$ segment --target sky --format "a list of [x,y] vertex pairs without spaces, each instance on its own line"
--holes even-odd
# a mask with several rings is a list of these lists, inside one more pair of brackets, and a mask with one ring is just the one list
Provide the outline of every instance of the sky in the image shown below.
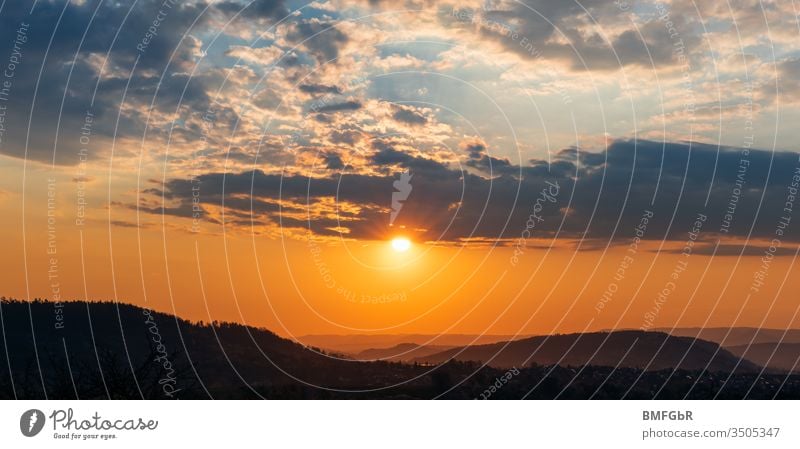
[[[797,254],[800,229],[793,214],[800,177],[800,8],[793,2],[464,1],[336,1],[44,0],[0,3],[0,221],[5,257],[0,258],[4,297],[125,301],[199,321],[234,321],[268,328],[281,335],[369,333],[452,333],[535,334],[606,329],[710,326],[799,327]],[[411,242],[407,251],[397,251],[390,242],[400,237]]]

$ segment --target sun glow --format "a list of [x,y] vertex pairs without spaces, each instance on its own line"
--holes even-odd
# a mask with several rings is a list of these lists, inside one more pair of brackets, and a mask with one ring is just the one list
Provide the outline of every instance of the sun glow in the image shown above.
[[404,252],[408,251],[411,247],[411,242],[409,239],[402,237],[397,237],[391,240],[391,248],[397,252]]

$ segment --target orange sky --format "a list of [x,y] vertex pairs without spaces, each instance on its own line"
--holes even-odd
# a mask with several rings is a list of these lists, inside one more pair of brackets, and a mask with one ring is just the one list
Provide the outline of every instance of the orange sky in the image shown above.
[[[620,281],[613,280],[616,272],[627,253],[625,244],[586,251],[575,251],[572,243],[560,242],[552,249],[528,248],[516,266],[510,263],[513,248],[476,246],[460,247],[429,245],[416,242],[408,253],[394,252],[386,241],[318,241],[257,237],[236,229],[223,236],[219,226],[205,224],[200,234],[189,233],[189,219],[168,218],[163,232],[159,216],[143,216],[145,228],[108,225],[106,211],[97,207],[83,230],[83,268],[81,260],[80,232],[74,221],[75,183],[66,180],[56,184],[55,256],[47,253],[47,186],[29,180],[25,203],[27,252],[23,252],[21,229],[22,196],[6,194],[2,200],[4,255],[0,260],[4,295],[16,297],[54,297],[49,275],[50,257],[57,257],[57,282],[62,299],[118,300],[146,306],[194,320],[238,321],[268,328],[284,336],[317,333],[461,333],[528,334],[639,327],[682,255],[654,252],[658,242],[643,244]],[[776,257],[764,288],[744,303],[760,261],[758,257],[707,256],[694,253],[653,323],[653,327],[676,326],[762,326],[778,328],[798,325],[796,293],[800,287],[800,277],[788,273],[793,257]],[[603,309],[595,307],[612,282],[617,288]],[[112,221],[121,217],[135,221],[135,212],[112,209]],[[549,240],[536,240],[536,246],[550,246]],[[21,175],[7,173],[11,181]]]
[[[747,1],[735,9],[686,1],[597,3],[580,9],[570,2],[551,1],[541,14],[523,2],[470,0],[411,1],[419,9],[397,10],[397,2],[319,1],[293,11],[291,2],[234,11],[239,3],[186,1],[173,8],[152,40],[153,4],[135,3],[130,10],[108,2],[39,2],[33,7],[6,1],[0,20],[0,42],[10,43],[0,98],[0,221],[3,246],[1,296],[127,301],[195,320],[237,321],[268,328],[284,336],[314,333],[457,333],[531,334],[599,329],[677,326],[797,326],[797,270],[794,258],[800,239],[799,217],[783,231],[778,220],[793,212],[800,183],[800,64],[796,12],[790,3]],[[679,251],[698,212],[709,214],[695,253],[687,259]],[[657,216],[634,256],[627,249],[642,211],[652,208]],[[408,253],[393,252],[388,240],[401,233],[415,240]],[[760,259],[774,237],[780,240],[766,272]],[[520,255],[515,247],[529,222],[536,224]],[[712,259],[707,248],[719,240],[723,249]],[[761,269],[764,287],[755,288],[754,275]]]

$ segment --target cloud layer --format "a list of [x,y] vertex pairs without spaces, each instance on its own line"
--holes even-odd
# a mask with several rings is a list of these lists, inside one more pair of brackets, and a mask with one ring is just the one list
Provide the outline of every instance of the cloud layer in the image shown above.
[[[424,240],[446,242],[518,239],[545,188],[556,194],[537,215],[543,219],[536,229],[541,238],[562,237],[614,240],[631,238],[644,212],[651,211],[655,217],[649,223],[646,238],[684,240],[699,213],[710,217],[704,228],[704,239],[728,238],[772,239],[796,192],[800,178],[798,154],[712,146],[704,144],[622,140],[613,142],[605,152],[590,152],[565,148],[552,161],[534,160],[522,167],[505,160],[493,162],[474,144],[464,146],[469,161],[486,161],[464,170],[427,159],[413,157],[388,147],[376,148],[371,157],[376,164],[393,166],[395,170],[386,176],[338,173],[323,177],[271,174],[258,170],[239,173],[209,173],[199,176],[202,203],[209,208],[223,207],[246,228],[251,224],[267,224],[291,230],[309,230],[317,235],[379,240],[393,231],[388,227],[393,183],[405,169],[411,170],[413,189],[395,223]],[[162,188],[167,200],[190,207],[193,192],[191,180],[171,179]],[[800,233],[789,226],[780,239],[798,241]],[[186,214],[179,209],[164,213]]]

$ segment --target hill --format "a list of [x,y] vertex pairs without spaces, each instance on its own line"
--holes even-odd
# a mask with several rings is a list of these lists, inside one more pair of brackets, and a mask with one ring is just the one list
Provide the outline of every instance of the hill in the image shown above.
[[758,344],[725,347],[732,353],[762,366],[766,366],[771,369],[786,372],[791,371],[800,372],[800,344],[796,343],[760,343]]
[[2,332],[6,343],[0,361],[0,395],[34,398],[57,397],[99,398],[106,397],[150,398],[191,397],[280,397],[285,394],[296,396],[302,391],[319,395],[330,389],[372,389],[403,382],[424,385],[431,383],[420,368],[384,362],[365,363],[343,360],[279,337],[270,331],[231,323],[192,323],[174,316],[147,310],[133,305],[107,302],[68,302],[61,304],[39,301],[28,302],[4,300],[0,305]]
[[[172,315],[151,311],[132,305],[107,302],[25,302],[0,298],[0,332],[4,336],[0,351],[0,399],[255,399],[259,398],[280,399],[475,399],[508,373],[504,369],[456,360],[430,365],[381,361],[367,362],[339,358],[280,337],[267,330],[230,323],[192,323]],[[659,371],[644,371],[639,368],[532,366],[517,365],[513,378],[491,399],[581,399],[724,398],[737,399],[800,398],[800,374],[751,373],[752,364],[745,361],[737,372],[729,376],[695,370],[673,370],[668,364],[683,347],[670,341],[665,346],[671,355],[655,365],[666,367]],[[542,343],[542,349],[549,349],[551,358],[567,364],[613,362],[617,349],[602,349],[597,357],[576,357],[570,347],[585,352],[587,348],[573,336],[552,336],[553,341],[576,343],[560,346],[564,359],[555,356],[559,347]],[[696,367],[717,346],[699,341],[696,349],[689,352],[687,367]],[[712,369],[732,369],[735,360],[725,351],[713,360]],[[643,348],[651,348],[665,337],[661,333],[643,337]],[[631,341],[630,337],[610,336],[608,345],[619,346]],[[530,349],[530,341],[540,341],[543,337],[509,344]],[[648,351],[631,350],[640,359]],[[635,365],[636,358],[626,358],[622,361]],[[581,342],[598,339],[589,334]],[[539,364],[545,359],[533,358]]]
[[357,334],[355,335],[309,335],[297,337],[297,341],[305,345],[324,348],[334,351],[350,354],[356,354],[369,349],[387,349],[403,344],[412,344],[426,346],[463,346],[475,344],[487,344],[524,338],[527,336],[501,335],[446,334],[437,335],[431,334],[381,334],[375,335]]
[[679,336],[697,338],[717,343],[724,347],[741,345],[778,342],[787,343],[800,343],[800,330],[796,329],[782,330],[776,329],[739,327],[732,328],[684,328],[670,329],[666,328],[654,329],[656,331],[668,333],[674,336]]
[[371,361],[372,360],[402,361],[405,362],[412,361],[417,358],[429,356],[452,348],[451,346],[431,345],[424,346],[412,343],[404,343],[388,348],[367,349],[354,355],[355,360]]
[[684,337],[677,337],[658,332],[628,331],[607,333],[603,332],[580,334],[554,335],[547,337],[534,337],[510,342],[454,348],[432,355],[413,360],[420,363],[440,363],[450,360],[485,362],[494,367],[503,368],[526,366],[532,363],[540,365],[580,366],[585,365],[637,368],[651,370],[674,369],[701,370],[708,366],[709,371],[731,371],[739,362],[738,371],[755,371],[759,367],[747,361],[740,362],[738,358],[715,343]]

